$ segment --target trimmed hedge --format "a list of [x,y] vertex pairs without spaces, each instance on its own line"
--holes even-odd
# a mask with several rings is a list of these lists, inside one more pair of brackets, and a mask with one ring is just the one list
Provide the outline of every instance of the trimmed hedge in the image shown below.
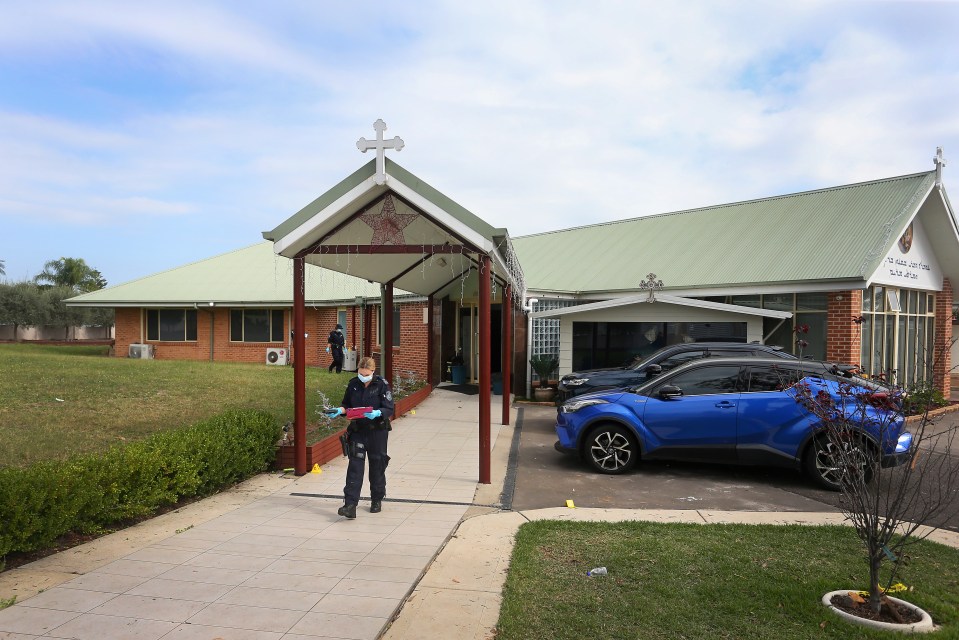
[[153,514],[161,507],[175,504],[182,498],[206,496],[267,469],[275,456],[275,443],[282,432],[273,415],[258,411],[231,411],[185,428],[158,433],[143,441],[111,447],[105,454],[76,456],[64,462],[43,462],[24,469],[0,468],[0,558],[11,552],[25,552],[45,548],[67,533],[99,533],[114,525]]

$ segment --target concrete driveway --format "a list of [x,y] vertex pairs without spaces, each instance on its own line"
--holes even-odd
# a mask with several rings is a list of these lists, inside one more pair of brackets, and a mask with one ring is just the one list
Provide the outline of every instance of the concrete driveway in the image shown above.
[[[559,454],[553,446],[557,439],[554,429],[555,407],[527,405],[523,407],[515,486],[512,503],[514,511],[564,506],[567,500],[573,500],[576,507],[638,509],[689,509],[735,511],[756,511],[839,512],[840,493],[819,489],[798,472],[785,469],[729,466],[672,462],[642,462],[630,473],[614,476],[595,473],[576,457]],[[943,528],[959,532],[959,513],[944,514]],[[959,411],[938,418],[937,430],[959,421]],[[952,469],[959,469],[959,457],[949,450]]]

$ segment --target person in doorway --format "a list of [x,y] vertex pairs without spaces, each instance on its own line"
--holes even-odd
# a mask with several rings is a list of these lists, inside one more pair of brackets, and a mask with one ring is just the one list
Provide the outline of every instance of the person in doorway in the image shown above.
[[332,361],[327,371],[332,372],[335,367],[337,373],[341,373],[343,364],[345,340],[342,331],[342,325],[336,324],[334,330],[331,331],[328,337],[328,346],[325,351],[332,356]]
[[344,490],[344,505],[338,509],[338,514],[349,519],[355,519],[364,477],[365,465],[369,459],[370,513],[380,513],[386,491],[386,481],[385,472],[390,459],[387,454],[388,434],[391,429],[390,420],[394,411],[394,401],[390,387],[386,380],[375,374],[375,359],[367,357],[359,360],[357,376],[348,383],[341,407],[328,410],[327,415],[333,417],[345,415],[348,408],[371,407],[361,418],[352,420],[347,430],[349,459]]

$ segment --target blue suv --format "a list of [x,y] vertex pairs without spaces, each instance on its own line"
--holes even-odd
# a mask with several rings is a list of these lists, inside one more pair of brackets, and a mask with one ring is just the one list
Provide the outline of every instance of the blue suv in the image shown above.
[[875,465],[894,466],[906,461],[912,449],[912,434],[904,430],[904,418],[897,408],[866,403],[848,412],[853,390],[860,390],[869,398],[889,399],[888,390],[856,377],[841,367],[813,361],[741,357],[694,360],[637,387],[586,394],[568,400],[558,408],[556,428],[558,451],[578,455],[598,472],[615,475],[629,471],[642,458],[779,466],[805,471],[818,485],[831,490],[839,490],[847,452],[838,452],[832,438],[827,438],[820,418],[796,394],[831,398],[838,408],[844,408],[857,437],[853,441],[867,481]]

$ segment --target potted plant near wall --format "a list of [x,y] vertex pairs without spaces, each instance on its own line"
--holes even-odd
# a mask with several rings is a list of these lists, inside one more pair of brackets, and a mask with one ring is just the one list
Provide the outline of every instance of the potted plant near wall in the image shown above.
[[537,401],[552,401],[555,393],[555,389],[549,387],[549,379],[552,374],[558,367],[558,360],[555,356],[539,354],[541,355],[535,355],[530,359],[530,363],[539,380],[539,387],[534,390],[534,396]]

